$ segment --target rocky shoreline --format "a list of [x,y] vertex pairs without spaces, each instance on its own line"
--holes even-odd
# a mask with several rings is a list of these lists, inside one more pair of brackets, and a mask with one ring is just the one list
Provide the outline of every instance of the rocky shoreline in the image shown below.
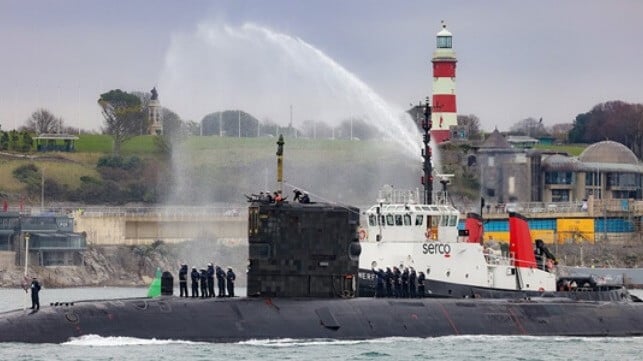
[[[43,286],[47,288],[78,287],[100,287],[104,286],[119,287],[138,287],[150,285],[158,268],[172,272],[177,284],[179,264],[186,263],[191,267],[204,268],[217,259],[227,261],[219,264],[226,267],[231,267],[237,271],[239,285],[245,285],[245,264],[247,257],[247,246],[231,246],[218,242],[192,241],[179,244],[168,245],[161,242],[146,246],[125,246],[89,247],[84,253],[83,265],[77,266],[59,266],[37,267],[31,266],[28,271],[29,280],[33,277],[37,277]],[[24,271],[23,267],[3,265],[6,269],[0,271],[0,287],[7,288],[17,288],[22,287],[24,276]]]

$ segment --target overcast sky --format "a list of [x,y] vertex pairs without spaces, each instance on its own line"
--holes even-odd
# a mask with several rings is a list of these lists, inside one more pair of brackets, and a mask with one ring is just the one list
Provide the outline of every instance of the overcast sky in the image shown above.
[[344,0],[304,1],[93,1],[89,0],[39,1],[0,0],[0,124],[4,131],[22,125],[32,112],[41,106],[64,118],[67,125],[89,129],[99,129],[103,121],[96,101],[100,94],[111,89],[146,91],[157,85],[161,103],[177,112],[182,118],[198,121],[209,112],[242,108],[259,118],[283,123],[289,121],[289,105],[293,106],[293,122],[368,113],[364,108],[375,108],[374,112],[393,113],[431,94],[430,60],[442,18],[447,22],[458,59],[456,84],[458,113],[478,115],[485,130],[507,130],[511,124],[528,117],[543,118],[544,124],[571,123],[577,114],[589,111],[597,103],[613,100],[643,103],[643,0],[586,1],[494,1],[348,1]]

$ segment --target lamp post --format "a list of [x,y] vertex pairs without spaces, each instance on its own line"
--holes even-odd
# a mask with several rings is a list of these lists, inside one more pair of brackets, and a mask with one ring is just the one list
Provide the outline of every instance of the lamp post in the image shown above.
[[30,235],[28,232],[24,234],[25,244],[25,261],[24,274],[24,278],[23,283],[24,281],[25,296],[25,300],[23,310],[26,310],[28,301],[28,293],[27,289],[29,280],[28,277],[29,252],[29,243]]

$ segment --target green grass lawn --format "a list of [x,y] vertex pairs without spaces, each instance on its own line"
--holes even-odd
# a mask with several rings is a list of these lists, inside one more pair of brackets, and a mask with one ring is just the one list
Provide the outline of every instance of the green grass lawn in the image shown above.
[[553,145],[544,145],[538,144],[533,148],[540,150],[548,150],[552,151],[565,152],[571,156],[577,156],[581,154],[585,149],[589,145],[585,144],[575,144]]

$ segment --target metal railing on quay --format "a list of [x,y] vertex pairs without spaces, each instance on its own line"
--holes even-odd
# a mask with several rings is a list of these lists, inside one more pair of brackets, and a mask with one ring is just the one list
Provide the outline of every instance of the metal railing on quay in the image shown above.
[[112,206],[88,206],[75,208],[65,207],[49,207],[44,212],[37,208],[27,208],[23,210],[23,214],[40,214],[44,213],[60,215],[70,214],[77,214],[83,216],[154,216],[154,215],[167,217],[204,216],[215,216],[236,217],[245,216],[248,209],[244,206],[152,206],[148,207],[134,206],[110,207]]

